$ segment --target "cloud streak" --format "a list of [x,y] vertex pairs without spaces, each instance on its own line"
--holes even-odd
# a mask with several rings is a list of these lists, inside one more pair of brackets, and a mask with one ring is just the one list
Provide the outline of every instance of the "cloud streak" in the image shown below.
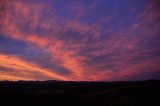
[[[15,75],[13,76],[16,76],[16,73],[22,73],[23,75],[23,72],[25,76],[30,76],[28,75],[32,73],[36,75],[37,73],[37,75],[39,74],[43,76],[46,76],[46,78],[51,78],[59,80],[62,79],[60,80],[64,80],[68,79],[62,76],[57,75],[57,74],[46,69],[40,68],[40,67],[28,62],[24,61],[18,57],[15,57],[6,55],[0,54],[0,66],[5,68],[9,68],[8,69],[16,71],[17,72],[14,72]],[[1,74],[2,74],[0,77],[2,76],[1,80],[4,77],[7,77],[6,73],[5,76],[3,76],[2,72],[3,73],[5,73],[5,70],[4,72],[2,68]],[[11,71],[8,74],[13,72]],[[38,79],[41,80],[41,77]],[[24,79],[23,77],[20,79]],[[30,80],[29,77],[28,80]]]

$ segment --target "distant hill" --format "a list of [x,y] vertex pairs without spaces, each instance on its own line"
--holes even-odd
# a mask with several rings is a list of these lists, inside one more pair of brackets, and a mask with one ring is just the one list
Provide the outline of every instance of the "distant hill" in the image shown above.
[[[130,81],[108,82],[87,82],[59,81],[1,81],[0,84],[0,105],[3,106],[13,106],[11,105],[20,106],[160,106],[159,100],[160,96],[160,81],[158,80],[149,80],[147,81]],[[6,104],[4,105],[1,104]]]

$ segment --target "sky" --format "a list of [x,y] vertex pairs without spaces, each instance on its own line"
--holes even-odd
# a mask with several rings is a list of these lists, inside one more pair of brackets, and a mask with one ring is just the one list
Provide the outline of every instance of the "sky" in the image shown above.
[[123,80],[128,81],[133,80],[137,80],[160,79],[160,0],[0,0],[0,80],[54,80],[77,81],[119,81]]

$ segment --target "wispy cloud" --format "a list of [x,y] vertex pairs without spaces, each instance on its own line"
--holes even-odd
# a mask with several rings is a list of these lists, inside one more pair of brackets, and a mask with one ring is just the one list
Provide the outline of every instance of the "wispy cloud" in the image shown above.
[[[4,54],[0,54],[0,66],[6,68],[7,68],[11,70],[8,74],[9,77],[11,72],[12,74],[12,70],[16,71],[11,75],[21,78],[21,77],[16,75],[19,73],[24,74],[26,77],[30,75],[28,74],[32,74],[36,76],[37,75],[46,76],[46,78],[51,78],[59,80],[62,79],[60,80],[64,80],[68,79],[55,73],[51,71],[40,67],[33,64],[34,63],[27,62],[23,60],[18,57],[5,55]],[[3,73],[7,72],[5,70],[4,72],[2,67],[0,70],[2,70],[1,72],[2,75],[0,77],[2,76],[1,80],[3,78],[3,74],[2,73]],[[41,77],[40,77],[37,79],[41,80]],[[7,76],[5,73],[5,78]],[[23,76],[22,79],[24,79]],[[30,80],[30,78],[27,79]],[[32,79],[35,77],[31,78]]]
[[[114,2],[110,0],[102,0],[100,3],[95,0],[91,1],[80,1],[80,3],[71,1],[66,2],[48,1],[25,1],[7,1],[3,3],[4,10],[0,12],[1,18],[0,17],[1,25],[0,36],[3,36],[13,40],[24,42],[30,50],[39,49],[42,51],[41,55],[34,58],[29,54],[24,57],[21,52],[19,55],[0,54],[0,66],[5,67],[8,71],[0,71],[0,80],[6,79],[15,80],[24,79],[41,80],[49,79],[72,80],[120,80],[132,78],[144,74],[158,73],[160,60],[160,37],[158,36],[160,33],[159,29],[160,25],[160,14],[159,1],[150,1],[145,0],[139,1],[125,1],[125,0]],[[33,56],[38,54],[36,52],[32,51]],[[23,75],[23,77],[17,74],[17,71]],[[59,5],[65,6],[61,9]],[[4,49],[10,49],[1,47]],[[11,71],[8,69],[14,69]],[[126,3],[129,5],[124,5]],[[12,46],[16,46],[16,44]]]

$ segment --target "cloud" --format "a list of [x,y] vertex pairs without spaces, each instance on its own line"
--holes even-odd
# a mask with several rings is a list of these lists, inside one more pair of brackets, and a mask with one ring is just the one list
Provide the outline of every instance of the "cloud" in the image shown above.
[[[39,74],[46,77],[47,78],[51,78],[59,80],[62,79],[60,80],[64,80],[68,79],[55,73],[49,70],[41,68],[42,67],[37,66],[32,63],[27,62],[23,60],[18,57],[5,55],[4,54],[0,54],[0,66],[6,68],[11,69],[16,71],[18,71],[14,73],[15,75],[13,76],[16,76],[17,73],[23,73],[27,74],[24,76],[28,76],[29,73],[33,73],[31,74],[35,75],[33,74],[37,75]],[[0,72],[5,73],[5,70],[4,72],[2,71]],[[8,74],[10,74],[9,72]],[[19,75],[18,77],[20,77]],[[30,80],[29,78],[28,80]],[[40,81],[40,78],[39,79]]]
[[[23,76],[22,79],[49,79],[72,80],[119,80],[132,78],[141,74],[148,74],[152,71],[156,70],[160,70],[159,63],[160,55],[159,51],[160,49],[159,36],[160,32],[159,30],[160,20],[159,15],[160,9],[157,1],[146,2],[145,0],[141,3],[137,5],[137,1],[129,1],[127,6],[125,5],[123,0],[119,3],[115,3],[108,1],[101,1],[99,4],[95,1],[88,5],[88,2],[81,2],[81,4],[77,4],[77,2],[68,2],[65,7],[60,9],[56,6],[58,2],[54,2],[41,1],[37,2],[31,1],[13,1],[4,3],[5,12],[1,12],[2,18],[1,32],[0,36],[4,36],[14,40],[24,42],[27,46],[28,50],[33,50],[31,53],[37,55],[37,50],[41,50],[41,55],[34,58],[29,54],[24,57],[21,52],[18,56],[5,54],[1,54],[0,60],[1,58],[0,66],[8,69],[8,71],[1,71],[3,75],[2,79],[7,79],[7,77],[13,79],[21,79],[20,75],[15,74],[18,70]],[[65,12],[59,10],[67,9],[70,10],[67,14],[62,14]],[[14,71],[9,71],[9,70],[14,69]],[[33,73],[34,76],[29,75]],[[72,9],[76,7],[76,10]]]

